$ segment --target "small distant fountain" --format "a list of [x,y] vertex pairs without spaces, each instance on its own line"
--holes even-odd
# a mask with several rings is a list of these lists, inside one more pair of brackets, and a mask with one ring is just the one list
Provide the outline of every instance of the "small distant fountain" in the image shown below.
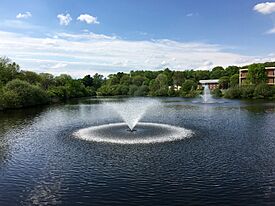
[[214,102],[212,96],[210,92],[210,90],[208,86],[209,85],[206,85],[204,86],[203,95],[201,95],[202,99],[203,99],[203,103],[210,103]]

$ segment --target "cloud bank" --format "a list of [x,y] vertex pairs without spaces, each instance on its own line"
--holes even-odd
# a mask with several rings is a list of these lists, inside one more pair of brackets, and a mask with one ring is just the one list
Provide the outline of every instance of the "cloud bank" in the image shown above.
[[270,61],[275,61],[275,54],[271,54],[267,57],[249,56],[231,52],[227,52],[223,46],[198,42],[181,42],[164,39],[145,41],[131,41],[101,34],[87,33],[74,34],[70,33],[55,33],[44,38],[40,38],[16,33],[0,31],[0,56],[8,56],[21,65],[23,70],[32,70],[38,72],[49,72],[58,75],[62,73],[67,73],[75,77],[82,77],[87,74],[91,74],[98,72],[106,75],[115,72],[121,71],[126,72],[137,69],[144,69],[156,70],[168,67],[175,70],[196,69],[209,69],[215,66],[243,65],[255,62]]

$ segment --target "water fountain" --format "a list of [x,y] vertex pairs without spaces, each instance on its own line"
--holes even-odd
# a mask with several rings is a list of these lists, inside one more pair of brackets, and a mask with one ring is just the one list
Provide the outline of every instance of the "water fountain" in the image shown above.
[[209,85],[206,85],[204,86],[203,95],[201,95],[202,99],[203,99],[203,103],[213,103],[214,102],[212,96],[210,92],[210,90],[208,86]]
[[117,102],[111,103],[109,102],[104,104],[112,108],[123,120],[128,126],[129,127],[129,131],[133,132],[136,125],[148,110],[153,107],[157,107],[160,106],[160,102],[156,100],[152,99],[140,98],[134,98],[122,103]]
[[74,133],[75,137],[89,141],[98,142],[110,143],[123,144],[141,144],[156,143],[172,141],[179,140],[190,137],[192,135],[192,131],[187,129],[166,124],[155,123],[147,122],[139,122],[144,116],[146,114],[150,114],[150,111],[157,111],[154,109],[161,109],[161,103],[157,100],[146,98],[134,98],[121,102],[106,102],[104,105],[105,109],[110,108],[117,113],[119,117],[123,120],[123,123],[113,123],[85,128],[79,130]]

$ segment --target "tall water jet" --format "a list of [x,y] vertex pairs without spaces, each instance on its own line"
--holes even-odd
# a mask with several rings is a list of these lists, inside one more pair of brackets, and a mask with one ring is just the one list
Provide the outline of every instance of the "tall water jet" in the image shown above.
[[136,126],[139,121],[150,108],[154,106],[158,106],[160,103],[159,101],[145,98],[134,98],[128,100],[124,102],[114,103],[109,103],[111,102],[105,103],[105,104],[111,107],[114,111],[118,113],[119,115],[128,126],[130,130],[130,131],[134,131],[135,126]]
[[203,99],[203,103],[212,103],[213,101],[212,94],[211,96],[210,90],[208,86],[209,85],[206,85],[204,86],[203,95],[201,95],[202,99]]

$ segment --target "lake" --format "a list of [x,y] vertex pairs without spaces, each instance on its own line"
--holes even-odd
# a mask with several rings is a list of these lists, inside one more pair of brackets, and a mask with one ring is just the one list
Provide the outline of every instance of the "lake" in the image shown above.
[[0,205],[131,205],[275,205],[275,101],[254,101],[224,100],[220,103],[202,104],[194,99],[172,98],[153,98],[161,103],[147,111],[141,122],[165,124],[183,128],[192,131],[192,136],[172,141],[144,144],[123,144],[89,141],[77,138],[73,134],[80,129],[107,124],[123,122],[113,109],[109,107],[103,102],[120,102],[125,100],[120,98],[92,98],[71,101],[65,104],[55,105],[2,112],[0,114]]

